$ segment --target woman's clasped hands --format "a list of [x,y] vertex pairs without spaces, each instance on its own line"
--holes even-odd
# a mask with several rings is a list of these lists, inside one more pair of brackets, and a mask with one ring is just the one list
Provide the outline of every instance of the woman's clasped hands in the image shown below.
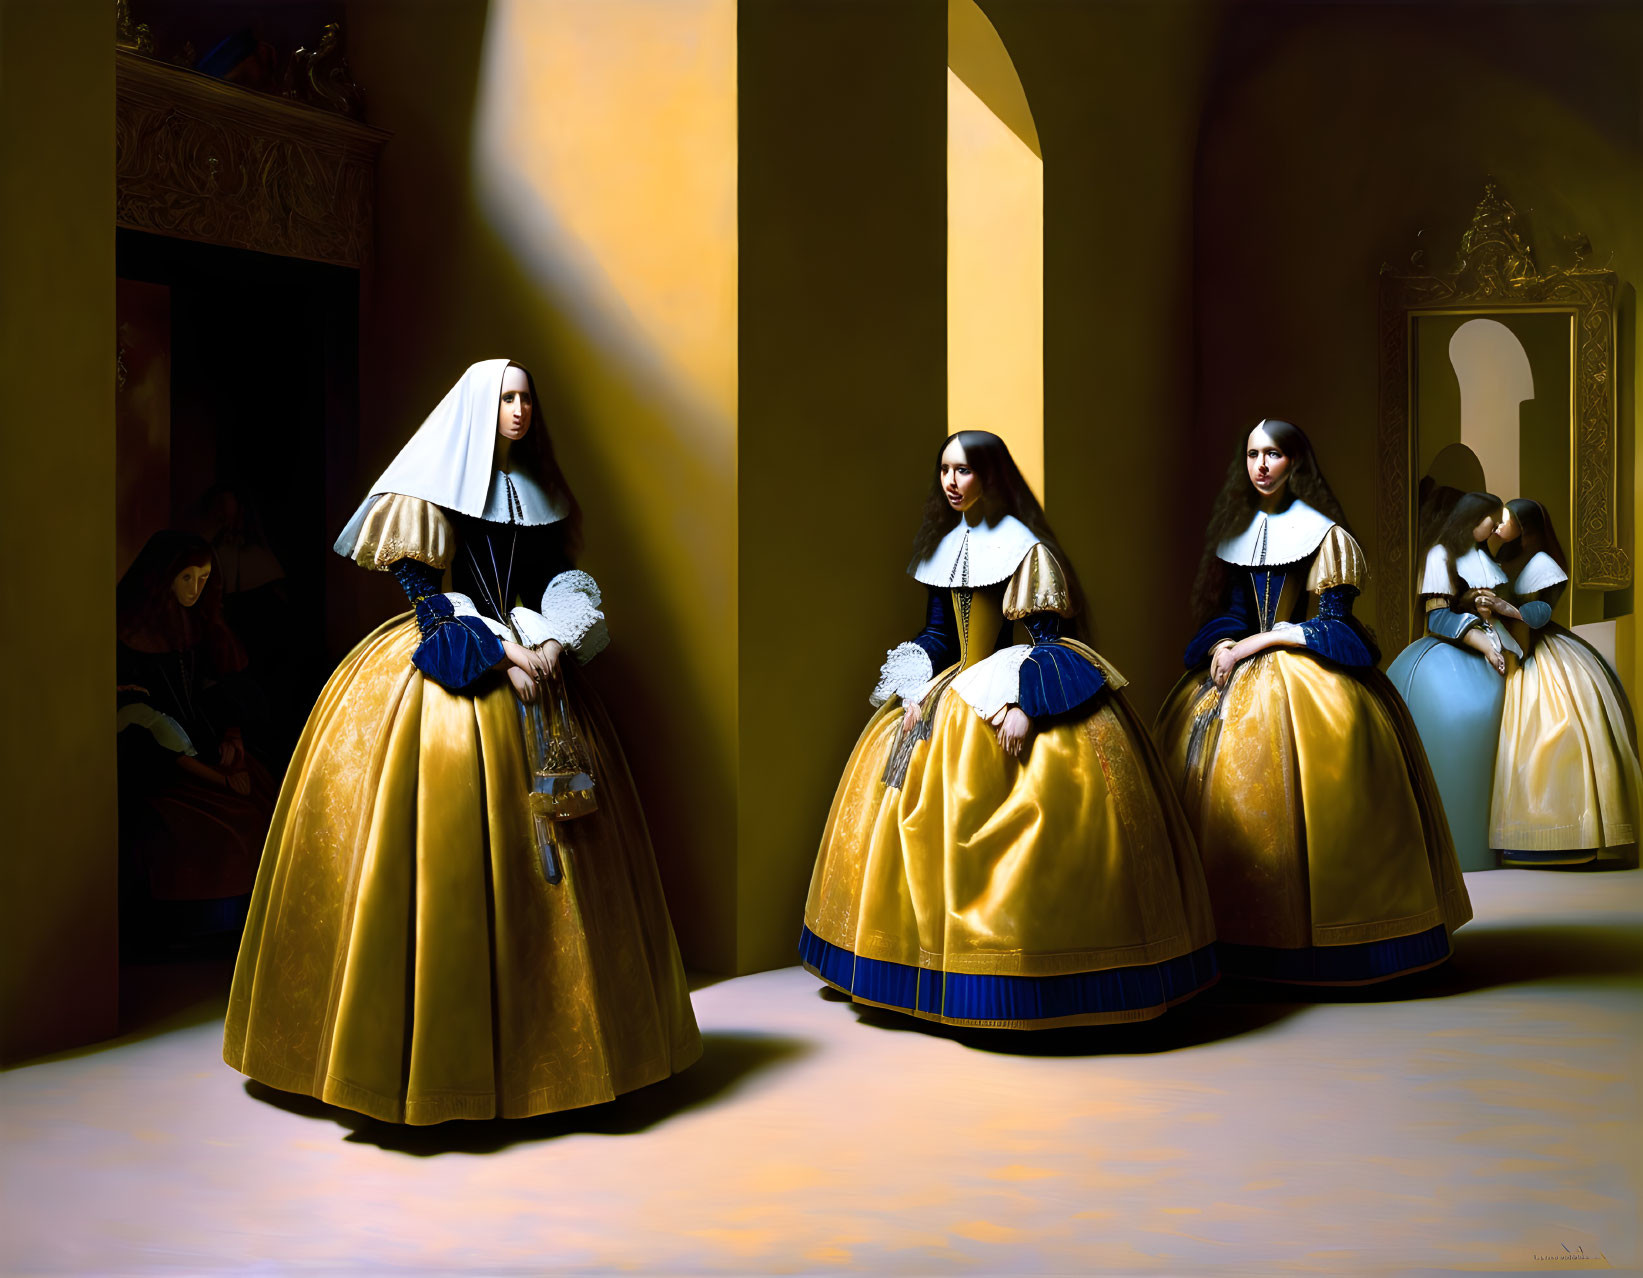
[[526,703],[534,703],[540,697],[542,687],[558,673],[562,645],[556,640],[549,640],[535,649],[507,641],[502,645],[507,667],[507,676],[520,700]]

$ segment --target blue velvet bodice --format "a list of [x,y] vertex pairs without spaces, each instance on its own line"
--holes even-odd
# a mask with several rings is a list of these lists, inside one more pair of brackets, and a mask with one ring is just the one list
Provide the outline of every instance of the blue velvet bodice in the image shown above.
[[[500,524],[448,512],[458,546],[451,566],[452,592],[466,595],[483,615],[506,624],[511,608],[521,600],[534,604],[554,577],[573,566],[565,549],[564,523],[544,525]],[[422,640],[412,659],[419,670],[452,692],[466,692],[503,660],[502,642],[480,618],[456,615],[451,599],[440,590],[443,573],[415,559],[401,559],[392,564],[392,572],[414,606]]]
[[[1033,613],[1022,620],[1031,640],[1031,649],[1020,670],[1019,707],[1031,719],[1071,715],[1086,709],[1106,685],[1106,675],[1081,653],[1057,642],[1071,624],[1054,612]],[[933,671],[941,671],[959,662],[964,654],[951,590],[939,587],[928,587],[926,625],[911,641],[927,652]],[[1004,619],[990,650],[995,652],[1013,644],[1015,622]]]
[[[1313,556],[1296,563],[1256,568],[1226,564],[1221,607],[1190,640],[1183,657],[1188,669],[1207,662],[1211,648],[1224,639],[1237,640],[1272,629],[1283,620],[1299,624],[1305,638],[1305,650],[1343,666],[1364,667],[1376,665],[1379,656],[1368,633],[1352,614],[1352,602],[1359,591],[1351,585],[1338,585],[1319,592],[1317,614],[1307,620],[1307,593],[1304,587]],[[1287,589],[1295,602],[1285,610],[1282,604]]]

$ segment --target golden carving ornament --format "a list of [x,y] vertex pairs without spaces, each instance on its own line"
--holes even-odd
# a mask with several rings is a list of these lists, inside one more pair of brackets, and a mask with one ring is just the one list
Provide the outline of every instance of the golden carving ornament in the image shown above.
[[195,72],[128,53],[117,53],[116,176],[116,224],[136,230],[356,268],[369,263],[373,234],[375,160],[389,134],[339,116],[238,87]]
[[1423,313],[1488,315],[1516,311],[1564,312],[1572,316],[1574,337],[1571,437],[1572,511],[1572,577],[1578,589],[1621,589],[1631,584],[1631,554],[1620,542],[1615,370],[1617,277],[1614,272],[1584,265],[1591,246],[1584,236],[1566,237],[1577,247],[1574,266],[1540,273],[1518,223],[1516,211],[1490,180],[1463,237],[1454,269],[1446,273],[1430,272],[1422,249],[1413,254],[1409,268],[1381,268],[1379,326],[1381,383],[1378,440],[1380,487],[1378,526],[1383,587],[1379,593],[1376,622],[1383,637],[1392,642],[1412,632],[1412,591],[1395,585],[1413,581],[1416,439],[1413,418],[1412,350],[1415,318]]

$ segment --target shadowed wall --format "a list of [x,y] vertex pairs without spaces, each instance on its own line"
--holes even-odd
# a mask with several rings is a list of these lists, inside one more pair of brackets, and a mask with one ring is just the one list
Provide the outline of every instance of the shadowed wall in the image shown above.
[[1132,681],[1127,696],[1149,720],[1181,670],[1179,655],[1191,631],[1186,601],[1203,526],[1196,510],[1181,505],[1182,476],[1207,464],[1195,454],[1193,437],[1192,250],[1193,171],[1204,72],[1213,46],[1221,6],[1205,3],[1080,5],[1047,0],[981,0],[1020,73],[1041,141],[1044,160],[1044,453],[1049,519],[1076,566],[1087,595],[1095,646]]
[[867,699],[886,651],[922,625],[923,591],[904,574],[946,420],[945,311],[946,0],[889,0],[844,4],[829,0],[741,0],[739,20],[741,162],[740,725],[738,968],[743,971],[792,963],[810,871],[834,788],[869,710]]
[[87,0],[5,0],[0,16],[0,232],[0,423],[4,423],[4,464],[0,466],[0,531],[11,550],[0,644],[0,810],[6,814],[0,872],[0,1062],[113,1034],[117,1009],[116,835],[114,701],[114,399],[115,343],[112,24],[109,6]]

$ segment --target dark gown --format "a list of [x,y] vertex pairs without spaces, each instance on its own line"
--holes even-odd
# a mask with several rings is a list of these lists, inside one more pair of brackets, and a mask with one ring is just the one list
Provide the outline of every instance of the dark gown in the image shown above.
[[[613,726],[576,666],[602,644],[603,620],[592,579],[570,567],[559,525],[493,524],[449,514],[427,503],[392,495],[378,500],[360,538],[359,563],[395,572],[416,610],[380,626],[344,660],[319,697],[288,770],[249,915],[226,1018],[224,1059],[253,1078],[390,1121],[425,1125],[455,1118],[521,1117],[596,1103],[669,1076],[700,1056],[700,1042],[643,815]],[[497,628],[529,644],[559,638],[564,701],[596,785],[597,811],[555,824],[559,877],[550,879],[534,829],[521,703],[497,663],[503,654]],[[438,591],[448,565],[455,589]]]
[[275,783],[250,755],[240,765],[251,787],[246,795],[186,772],[179,759],[189,756],[218,771],[222,740],[236,724],[235,709],[203,644],[176,651],[147,652],[122,642],[117,646],[118,744],[123,928],[129,941],[159,943],[230,930],[238,923],[252,887],[274,804]]

